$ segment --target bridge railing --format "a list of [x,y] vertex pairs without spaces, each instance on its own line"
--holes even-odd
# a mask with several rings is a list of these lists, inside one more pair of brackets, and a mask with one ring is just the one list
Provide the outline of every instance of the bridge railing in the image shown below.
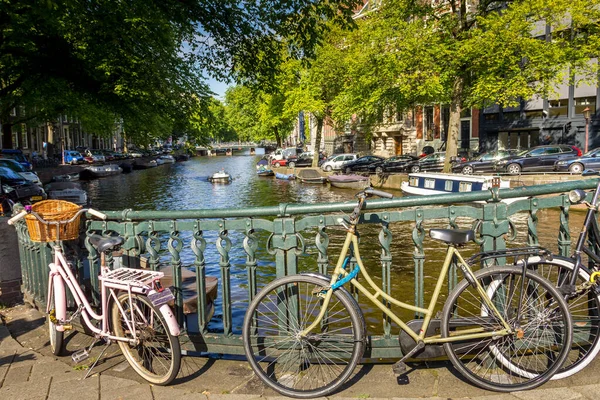
[[[175,297],[175,311],[181,325],[185,327],[184,349],[232,354],[243,354],[240,332],[244,314],[248,304],[262,286],[276,277],[308,271],[329,274],[335,265],[344,234],[338,220],[353,210],[355,201],[322,204],[283,204],[273,207],[172,211],[104,211],[109,217],[107,221],[87,220],[81,240],[63,244],[75,261],[74,265],[93,302],[98,302],[99,256],[86,237],[92,234],[121,235],[126,239],[121,254],[110,255],[107,260],[112,267],[124,266],[160,269],[172,275]],[[477,242],[481,250],[503,249],[514,238],[531,245],[539,245],[538,214],[541,210],[554,208],[558,214],[554,243],[541,243],[566,255],[570,253],[569,214],[570,204],[566,194],[570,189],[595,189],[596,180],[591,179],[519,188],[455,194],[387,199],[369,199],[359,227],[361,235],[361,253],[368,267],[386,292],[423,307],[428,288],[428,276],[442,264],[435,257],[443,247],[426,239],[426,229],[436,227],[475,228],[477,233]],[[18,230],[24,287],[27,294],[41,304],[45,303],[47,286],[47,265],[52,260],[51,246],[30,241],[24,224],[18,224]],[[365,303],[370,340],[367,357],[400,357],[396,330],[379,310],[370,310]],[[218,278],[217,296],[214,302],[202,294],[206,292],[209,276]],[[458,281],[457,271],[451,268],[447,285],[449,291]],[[193,314],[184,304],[193,301]],[[521,198],[509,204],[499,200]]]

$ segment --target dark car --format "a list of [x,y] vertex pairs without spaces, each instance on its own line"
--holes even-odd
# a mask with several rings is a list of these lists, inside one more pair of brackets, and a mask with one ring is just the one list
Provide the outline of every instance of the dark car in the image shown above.
[[[313,156],[312,152],[305,152],[297,156],[292,156],[288,157],[287,161],[287,165],[289,168],[304,167],[311,167],[313,160]],[[319,165],[321,165],[327,158],[324,153],[320,152],[319,155]]]
[[373,164],[375,172],[378,174],[385,173],[397,172],[401,172],[406,171],[407,165],[419,159],[418,157],[410,155],[399,155],[390,157],[384,160],[380,163],[375,163]]
[[375,172],[375,168],[374,163],[382,163],[384,160],[384,158],[377,156],[371,155],[367,155],[346,163],[343,166],[343,171],[348,174],[354,172]]
[[494,168],[495,172],[506,172],[512,175],[520,174],[523,171],[553,171],[555,162],[565,159],[581,156],[581,150],[574,146],[566,145],[546,145],[542,146],[538,146],[524,153],[506,158],[495,163]]
[[48,197],[45,192],[38,184],[30,183],[18,174],[6,167],[0,167],[0,183],[2,187],[2,191],[8,198],[14,202],[22,202],[26,203],[44,200]]
[[467,161],[463,161],[453,165],[452,169],[454,173],[471,174],[481,172],[494,172],[494,164],[498,161],[518,154],[525,151],[519,150],[509,149],[507,150],[501,150],[485,153]]
[[591,150],[584,154],[580,157],[575,157],[571,159],[566,159],[560,160],[555,162],[554,166],[554,170],[558,172],[569,172],[578,174],[582,172],[587,169],[592,169],[596,170],[600,169],[600,147]]
[[0,157],[5,158],[13,159],[21,164],[30,172],[33,168],[32,164],[28,161],[21,149],[0,149]]
[[429,171],[438,172],[443,170],[445,161],[445,152],[437,152],[425,156],[406,165],[406,171],[414,173],[424,171]]

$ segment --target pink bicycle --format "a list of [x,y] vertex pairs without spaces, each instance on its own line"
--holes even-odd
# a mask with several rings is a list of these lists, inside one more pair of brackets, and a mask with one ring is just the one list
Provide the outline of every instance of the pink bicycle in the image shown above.
[[[54,355],[60,355],[64,348],[64,332],[72,329],[72,321],[79,316],[86,327],[94,334],[96,341],[89,347],[72,353],[72,360],[77,363],[87,359],[92,348],[98,340],[103,340],[107,343],[100,356],[89,369],[88,374],[112,342],[117,342],[124,356],[134,370],[148,382],[158,385],[166,385],[172,382],[179,372],[181,360],[181,353],[179,340],[180,328],[168,303],[174,298],[169,288],[162,288],[158,280],[164,276],[162,272],[128,268],[109,269],[106,264],[105,253],[112,251],[123,243],[123,237],[105,237],[94,235],[89,239],[101,255],[101,273],[99,277],[101,300],[99,313],[95,312],[81,288],[63,253],[60,241],[74,239],[79,235],[80,217],[85,212],[101,219],[106,219],[105,215],[93,209],[84,209],[72,203],[56,200],[47,200],[28,207],[7,222],[12,224],[25,217],[31,240],[39,242],[53,242],[54,260],[49,266],[47,305],[50,344]],[[67,287],[75,301],[76,310],[70,311],[67,306]]]

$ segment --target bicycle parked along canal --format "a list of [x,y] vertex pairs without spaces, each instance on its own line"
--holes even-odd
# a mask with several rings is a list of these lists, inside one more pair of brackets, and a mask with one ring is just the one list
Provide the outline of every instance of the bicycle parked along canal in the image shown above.
[[[92,348],[98,340],[105,340],[106,347],[88,371],[88,375],[111,343],[117,342],[125,358],[136,372],[148,382],[158,385],[168,385],[179,373],[181,358],[179,338],[180,328],[168,303],[173,297],[169,289],[160,287],[159,279],[164,276],[162,272],[128,268],[109,269],[106,264],[105,253],[112,251],[123,243],[123,238],[92,235],[89,240],[101,255],[101,273],[99,277],[101,300],[98,314],[88,301],[62,251],[61,240],[78,239],[81,215],[86,212],[100,219],[106,219],[105,215],[93,209],[83,209],[75,204],[58,200],[47,200],[27,207],[8,221],[10,225],[25,217],[32,242],[53,242],[54,260],[49,265],[47,304],[46,308],[49,330],[50,346],[54,355],[60,355],[65,345],[64,332],[72,329],[74,320],[80,316],[84,325],[94,334],[96,341],[90,346],[72,354],[72,359],[77,363],[87,359]],[[67,288],[76,304],[76,309],[72,311],[67,308]]]
[[[254,372],[270,387],[287,396],[302,398],[324,396],[333,392],[346,382],[361,359],[367,343],[367,336],[363,314],[356,300],[344,286],[348,282],[380,309],[413,339],[413,346],[394,367],[394,372],[401,374],[406,368],[404,361],[416,355],[427,346],[441,345],[455,368],[470,382],[485,389],[504,392],[532,389],[548,381],[565,361],[571,346],[572,330],[571,319],[565,299],[554,285],[530,269],[515,265],[487,267],[475,272],[460,254],[458,248],[474,239],[473,230],[431,229],[430,236],[447,244],[447,253],[428,307],[423,308],[401,302],[383,291],[367,273],[359,253],[357,226],[367,198],[371,196],[393,197],[387,193],[369,188],[357,194],[358,204],[347,220],[340,221],[347,233],[338,261],[331,277],[310,273],[281,277],[266,285],[251,302],[247,311],[242,332],[246,355]],[[440,320],[433,319],[438,298],[453,259],[466,277],[450,293],[443,307]],[[413,331],[386,303],[424,315],[421,326]],[[357,266],[351,271],[346,269],[354,257]],[[366,286],[356,279],[360,272]],[[440,330],[427,329],[439,324]]]

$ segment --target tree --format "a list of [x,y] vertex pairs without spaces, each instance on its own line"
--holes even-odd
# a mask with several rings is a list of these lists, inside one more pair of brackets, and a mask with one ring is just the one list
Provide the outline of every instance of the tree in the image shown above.
[[[149,135],[161,135],[168,126],[178,131],[191,130],[198,125],[193,122],[194,114],[210,111],[207,103],[210,92],[204,82],[205,74],[252,83],[266,82],[273,76],[282,57],[281,49],[284,38],[289,54],[308,58],[326,30],[327,23],[351,24],[352,11],[359,0],[303,0],[287,1],[261,0],[254,2],[231,0],[183,1],[177,0],[100,0],[92,2],[77,0],[4,0],[0,9],[0,118],[4,131],[4,147],[12,147],[11,123],[20,122],[10,118],[11,110],[20,106],[30,111],[25,118],[42,120],[77,110],[82,112],[78,105],[83,103],[104,113],[118,114],[129,128],[128,136],[142,140]],[[157,127],[150,126],[149,122],[158,123]]]
[[[387,107],[407,108],[415,104],[445,103],[450,105],[449,133],[447,137],[445,170],[449,172],[451,156],[456,156],[460,125],[460,113],[463,108],[493,104],[514,105],[537,94],[548,95],[563,81],[565,73],[575,77],[575,71],[584,72],[588,80],[597,80],[596,66],[589,63],[589,58],[598,55],[598,21],[600,17],[598,8],[583,0],[549,2],[538,0],[527,0],[505,3],[486,1],[475,3],[464,0],[453,0],[433,2],[415,2],[408,0],[387,0],[380,9],[359,22],[359,29],[345,38],[344,46],[348,69],[346,84],[336,103],[340,115],[346,116],[355,111],[373,117],[377,111]],[[545,40],[546,24],[553,33],[552,40]]]

